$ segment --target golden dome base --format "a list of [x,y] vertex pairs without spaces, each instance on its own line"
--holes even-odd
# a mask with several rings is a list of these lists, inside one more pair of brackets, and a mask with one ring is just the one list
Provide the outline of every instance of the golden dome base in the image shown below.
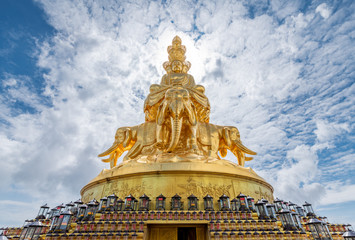
[[[162,193],[167,199],[167,204],[171,197],[177,194],[181,196],[183,201],[187,201],[187,197],[193,194],[199,198],[200,209],[203,209],[203,197],[208,194],[212,196],[215,204],[221,195],[226,194],[232,199],[240,193],[251,196],[256,200],[262,197],[272,202],[273,198],[273,190],[272,186],[254,172],[251,168],[239,166],[227,160],[209,159],[206,161],[189,161],[181,162],[181,159],[176,159],[173,157],[167,162],[148,162],[143,159],[137,161],[121,164],[109,170],[105,169],[95,178],[82,188],[81,193],[83,202],[88,202],[94,198],[98,200],[113,193],[123,199],[130,194],[137,198],[144,194],[148,195],[155,205],[155,198]],[[183,208],[187,208],[186,204]],[[218,205],[215,205],[216,210]]]

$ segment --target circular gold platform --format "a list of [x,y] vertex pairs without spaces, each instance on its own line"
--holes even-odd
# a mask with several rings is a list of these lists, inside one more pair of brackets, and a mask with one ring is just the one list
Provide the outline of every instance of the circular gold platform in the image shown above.
[[225,160],[218,160],[211,162],[176,162],[154,163],[126,163],[109,170],[105,169],[95,178],[84,187],[81,191],[82,201],[87,202],[94,198],[98,200],[113,193],[123,199],[130,194],[137,198],[144,194],[148,195],[152,201],[153,206],[155,206],[155,199],[158,195],[163,194],[169,203],[171,197],[177,193],[181,196],[186,208],[187,198],[189,195],[193,194],[199,198],[200,209],[203,209],[203,197],[208,194],[212,196],[215,204],[221,195],[226,194],[232,199],[241,192],[246,195],[250,195],[256,199],[265,198],[270,201],[273,200],[273,190],[272,186],[259,176],[250,168],[242,167]]

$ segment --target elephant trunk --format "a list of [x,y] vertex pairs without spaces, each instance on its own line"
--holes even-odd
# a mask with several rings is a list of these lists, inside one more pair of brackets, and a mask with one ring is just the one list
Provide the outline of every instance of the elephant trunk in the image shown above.
[[175,118],[171,117],[170,120],[171,120],[172,132],[170,144],[167,150],[165,151],[169,152],[173,151],[176,147],[180,138],[181,131],[182,125],[182,121],[183,119],[176,116]]

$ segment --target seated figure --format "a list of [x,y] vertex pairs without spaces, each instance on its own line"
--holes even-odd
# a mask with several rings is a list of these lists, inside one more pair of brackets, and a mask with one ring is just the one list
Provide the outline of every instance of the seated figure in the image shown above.
[[204,94],[205,88],[200,85],[196,85],[193,76],[187,73],[191,65],[189,62],[185,61],[185,46],[181,45],[181,39],[176,36],[173,41],[173,45],[168,47],[169,61],[165,62],[163,65],[167,73],[162,78],[160,84],[153,84],[150,88],[150,92],[145,101],[144,105],[144,109],[146,121],[155,121],[158,107],[164,98],[166,91],[170,88],[176,86],[181,86],[188,90],[192,101],[195,105],[198,118],[198,121],[203,122],[209,122],[210,105],[208,99]]

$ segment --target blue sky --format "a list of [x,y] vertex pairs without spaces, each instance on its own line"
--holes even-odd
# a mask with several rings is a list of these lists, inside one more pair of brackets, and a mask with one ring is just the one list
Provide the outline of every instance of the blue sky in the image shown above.
[[[0,4],[0,173],[0,226],[15,226],[36,215],[39,206],[46,202],[52,206],[78,199],[80,189],[103,169],[108,167],[95,156],[110,145],[117,127],[135,125],[144,121],[143,103],[151,84],[159,83],[164,71],[162,63],[167,60],[166,48],[175,35],[179,35],[187,49],[187,58],[192,64],[190,72],[198,84],[204,85],[211,104],[211,123],[238,126],[244,144],[259,153],[248,165],[275,187],[275,196],[301,204],[306,201],[313,203],[317,213],[326,216],[334,223],[355,223],[355,188],[354,165],[355,60],[355,4],[351,1],[188,1],[64,1],[18,1],[2,0]],[[235,162],[235,157],[228,154],[227,158]]]

